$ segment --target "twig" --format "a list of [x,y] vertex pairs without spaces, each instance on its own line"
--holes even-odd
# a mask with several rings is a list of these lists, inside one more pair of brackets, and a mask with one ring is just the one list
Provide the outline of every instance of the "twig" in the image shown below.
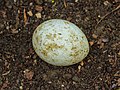
[[8,71],[2,74],[4,76],[10,73],[10,71]]
[[65,9],[67,7],[66,0],[62,1],[64,2]]
[[97,23],[95,27],[96,30],[97,27],[103,19],[104,19],[110,14],[118,10],[119,8],[120,10],[120,5],[117,6],[117,7],[110,12],[109,12],[103,16],[101,18]]

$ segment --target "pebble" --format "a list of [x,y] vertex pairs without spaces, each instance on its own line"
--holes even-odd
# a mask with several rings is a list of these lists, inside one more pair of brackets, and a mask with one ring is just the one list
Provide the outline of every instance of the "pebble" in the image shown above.
[[112,68],[111,67],[107,67],[106,70],[109,74],[112,70]]
[[78,2],[78,0],[75,0],[75,2]]
[[27,13],[29,16],[33,16],[33,15],[32,11],[28,11]]
[[55,70],[50,70],[52,71],[48,71],[47,76],[50,78],[55,78],[57,75],[57,71]]
[[0,27],[1,29],[4,28],[4,24],[0,23]]
[[21,89],[19,90],[23,90],[23,86],[18,87]]
[[48,81],[49,84],[53,83],[51,82],[53,81]]
[[116,84],[114,84],[113,83],[112,88],[115,88],[116,86]]
[[43,0],[36,0],[34,1],[38,4],[42,4],[43,2]]
[[102,41],[106,43],[107,42],[110,40],[107,38],[103,38]]
[[41,13],[37,12],[39,13],[37,13],[34,15],[38,18],[41,18]]
[[2,82],[2,77],[0,75],[0,85],[2,85],[3,81]]
[[78,72],[80,72],[81,68],[80,64],[78,67]]
[[64,87],[63,83],[61,86],[62,87]]
[[62,76],[66,79],[68,79],[72,78],[72,75],[71,74],[66,74]]
[[18,33],[18,30],[14,29],[13,29],[10,31],[14,34]]
[[33,2],[32,2],[28,5],[32,6],[33,4]]
[[104,1],[104,5],[107,6],[112,4],[108,1]]
[[25,77],[29,80],[33,80],[32,79],[34,75],[34,72],[30,71],[26,71],[28,70],[27,68],[24,72]]
[[91,46],[95,43],[92,41],[89,42],[90,46]]
[[118,53],[118,56],[120,56],[120,50]]
[[92,36],[95,40],[98,36],[96,34],[92,34]]
[[14,3],[18,2],[16,1],[18,0],[14,0]]
[[102,34],[105,27],[104,26],[100,26],[96,28],[96,33],[101,34]]
[[84,64],[84,62],[82,60],[80,64],[82,67]]
[[7,31],[10,27],[8,26],[6,26]]
[[12,7],[13,3],[9,1],[7,2],[6,2],[5,6],[6,4],[6,8],[7,6],[10,10]]
[[120,86],[120,78],[116,81],[118,81],[118,86]]
[[71,79],[77,82],[79,82],[79,77],[77,76],[75,76]]

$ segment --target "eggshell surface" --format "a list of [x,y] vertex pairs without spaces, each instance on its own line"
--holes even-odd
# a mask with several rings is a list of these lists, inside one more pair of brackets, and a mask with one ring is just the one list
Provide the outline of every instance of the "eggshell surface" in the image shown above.
[[53,65],[60,66],[67,66],[75,64],[83,60],[87,55],[89,51],[89,45],[87,39],[85,35],[81,30],[80,28],[79,28],[74,24],[68,21],[59,19],[53,19],[46,21],[39,25],[34,32],[33,35],[32,39],[33,47],[38,56],[43,60],[48,63]]

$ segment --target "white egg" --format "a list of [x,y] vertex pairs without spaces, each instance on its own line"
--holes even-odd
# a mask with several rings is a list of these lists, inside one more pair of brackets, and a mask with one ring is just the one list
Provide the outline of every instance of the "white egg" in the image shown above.
[[89,51],[89,46],[88,41],[85,35],[81,30],[80,28],[79,28],[74,24],[68,21],[59,19],[53,19],[46,21],[39,25],[36,29],[33,34],[32,40],[33,46],[34,49],[37,54],[41,59],[50,64],[58,66],[67,66],[75,64],[83,60],[87,55]]

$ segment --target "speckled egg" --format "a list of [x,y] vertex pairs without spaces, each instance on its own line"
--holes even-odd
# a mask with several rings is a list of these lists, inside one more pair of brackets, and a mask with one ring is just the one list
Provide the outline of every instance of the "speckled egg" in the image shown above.
[[81,30],[80,28],[79,28],[74,24],[68,21],[59,19],[53,19],[46,21],[39,25],[36,29],[33,34],[32,40],[33,46],[34,49],[37,54],[41,59],[50,64],[58,66],[67,66],[75,64],[83,60],[87,55],[89,51],[89,46],[88,41],[85,35]]

